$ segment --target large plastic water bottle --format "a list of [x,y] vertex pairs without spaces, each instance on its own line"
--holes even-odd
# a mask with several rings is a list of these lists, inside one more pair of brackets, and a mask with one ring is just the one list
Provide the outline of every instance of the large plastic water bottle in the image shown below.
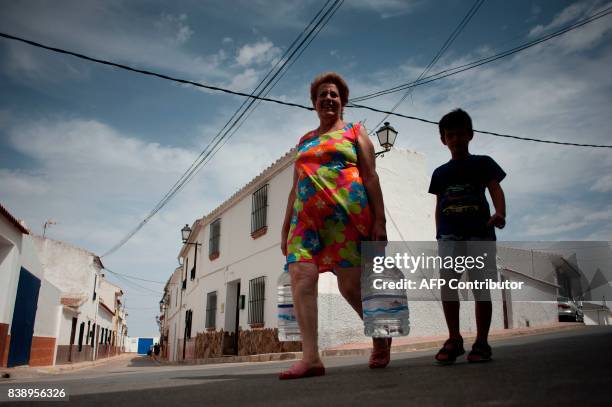
[[280,341],[301,341],[300,332],[295,313],[291,289],[291,280],[290,275],[287,270],[287,266],[285,266],[285,271],[280,276],[278,280],[278,295],[277,299],[278,321],[278,337]]
[[377,280],[376,287],[382,287],[385,282],[400,282],[404,277],[403,273],[397,268],[386,269],[381,273],[374,273],[371,268],[367,267],[362,273],[361,282],[364,329],[364,335],[375,337],[384,337],[405,336],[409,334],[410,329],[409,310],[406,289],[400,289],[378,289],[374,288],[374,281]]

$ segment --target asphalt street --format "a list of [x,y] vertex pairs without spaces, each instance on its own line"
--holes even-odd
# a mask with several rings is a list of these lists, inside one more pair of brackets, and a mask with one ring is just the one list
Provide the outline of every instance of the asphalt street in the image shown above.
[[[185,366],[161,366],[145,357],[119,360],[89,369],[32,379],[0,382],[0,390],[5,396],[10,388],[39,386],[64,388],[70,399],[65,405],[92,406],[178,406],[267,406],[272,405],[295,406],[357,405],[474,406],[612,405],[612,327],[586,327],[562,332],[512,338],[493,343],[494,361],[484,364],[468,364],[463,357],[454,366],[437,366],[433,360],[434,350],[393,354],[391,364],[384,370],[367,369],[367,356],[326,358],[327,376],[291,381],[278,381],[277,372],[288,367],[292,362],[278,362]],[[43,401],[6,402],[15,406],[52,404]]]

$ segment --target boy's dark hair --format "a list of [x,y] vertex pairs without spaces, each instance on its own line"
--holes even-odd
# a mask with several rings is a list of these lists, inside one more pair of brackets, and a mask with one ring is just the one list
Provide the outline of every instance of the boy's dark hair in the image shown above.
[[443,116],[439,123],[439,132],[441,137],[444,137],[444,130],[463,129],[467,129],[471,133],[473,132],[472,121],[468,113],[463,110],[458,108]]

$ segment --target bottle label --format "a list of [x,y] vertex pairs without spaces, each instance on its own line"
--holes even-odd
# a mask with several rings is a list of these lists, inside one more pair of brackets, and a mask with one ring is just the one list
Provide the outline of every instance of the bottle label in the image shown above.
[[399,295],[377,295],[364,298],[363,303],[363,311],[364,317],[379,317],[386,314],[389,314],[395,317],[398,317],[400,313],[407,312],[409,310],[406,297]]
[[293,304],[278,304],[278,319],[293,322],[297,322],[294,312]]

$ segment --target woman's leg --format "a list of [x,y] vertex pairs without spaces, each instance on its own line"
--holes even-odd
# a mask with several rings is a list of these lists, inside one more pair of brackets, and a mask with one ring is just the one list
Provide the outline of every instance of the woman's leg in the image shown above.
[[288,268],[291,278],[291,284],[294,306],[302,340],[303,362],[310,366],[323,366],[318,351],[318,342],[317,338],[318,330],[317,294],[318,290],[318,270],[316,265],[311,263],[298,262],[294,263],[290,263]]
[[[338,268],[337,273],[337,277],[339,290],[342,295],[363,320],[361,289],[361,267],[351,267],[349,268]],[[375,350],[385,350],[388,346],[387,338],[373,338],[373,346]]]

